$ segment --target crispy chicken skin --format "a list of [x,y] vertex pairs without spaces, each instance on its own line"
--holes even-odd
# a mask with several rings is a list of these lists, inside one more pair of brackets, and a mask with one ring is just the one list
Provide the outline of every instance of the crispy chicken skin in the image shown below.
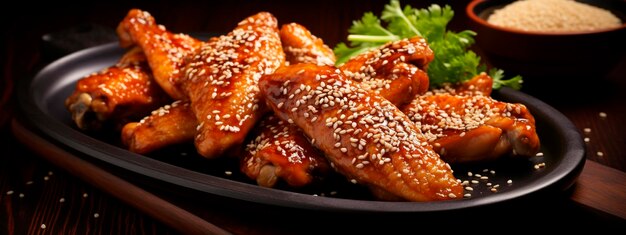
[[167,94],[175,100],[184,100],[186,98],[179,86],[179,80],[182,74],[181,70],[184,63],[184,59],[202,45],[202,42],[195,39],[184,34],[174,34],[166,30],[165,26],[157,25],[155,20],[148,12],[137,9],[132,9],[118,26],[117,33],[122,47],[128,47],[136,45],[142,48],[148,59],[148,62],[153,71],[155,80]]
[[488,96],[482,95],[491,91],[486,89],[486,81],[489,77],[483,74],[467,82],[456,86],[457,88],[451,86],[429,92],[422,96],[418,97],[409,104],[403,110],[422,132],[444,160],[449,163],[470,162],[492,160],[506,155],[532,157],[539,151],[540,143],[536,131],[534,118],[526,107],[521,104],[514,104],[497,101]]
[[191,142],[196,134],[197,121],[195,116],[189,107],[189,103],[176,101],[170,105],[166,105],[152,112],[151,115],[146,117],[140,121],[126,124],[122,130],[122,141],[131,151],[136,153],[145,154],[157,149],[167,146],[182,143]]
[[281,45],[276,19],[269,13],[262,12],[241,21],[235,29],[228,34],[212,40],[200,47],[195,54],[189,58],[185,65],[183,78],[181,82],[183,90],[190,100],[192,110],[198,121],[199,125],[195,143],[197,151],[206,158],[215,158],[236,146],[242,144],[246,136],[255,123],[263,116],[266,110],[262,101],[259,96],[258,79],[265,74],[270,74],[286,61]]
[[296,23],[282,25],[280,32],[280,36],[286,56],[286,60],[291,64],[306,63],[310,63],[322,65],[334,65],[335,61],[336,61],[334,53],[328,46],[324,44],[323,40],[316,37],[305,27]]
[[384,191],[406,200],[419,201],[445,200],[460,197],[464,191],[453,175],[449,165],[442,161],[427,143],[416,127],[404,114],[388,101],[377,95],[365,90],[342,75],[339,70],[331,66],[318,66],[310,64],[299,64],[281,68],[271,75],[263,77],[259,84],[261,91],[266,97],[269,105],[281,118],[300,127],[307,136],[314,140],[316,146],[325,153],[335,169],[353,182],[364,184],[377,191]]
[[121,124],[143,117],[153,110],[169,101],[162,89],[154,82],[143,52],[138,48],[133,48],[124,55],[117,64],[96,73],[91,74],[79,80],[73,93],[65,100],[65,105],[72,115],[72,119],[80,129],[99,129],[107,121],[117,124]]
[[371,90],[387,99],[399,107],[410,102],[416,95],[421,94],[428,90],[429,84],[428,76],[425,70],[427,66],[434,58],[434,54],[424,39],[420,37],[412,37],[414,38],[400,40],[388,43],[377,49],[363,53],[351,59],[339,67],[348,78],[361,83],[361,86],[365,89]]
[[248,145],[241,163],[241,170],[249,177],[256,180],[259,185],[267,187],[273,187],[279,178],[284,180],[289,185],[295,187],[300,187],[305,186],[311,183],[317,178],[322,178],[330,172],[330,166],[325,158],[306,138],[298,127],[281,120],[271,115],[259,123],[257,128],[260,132]]

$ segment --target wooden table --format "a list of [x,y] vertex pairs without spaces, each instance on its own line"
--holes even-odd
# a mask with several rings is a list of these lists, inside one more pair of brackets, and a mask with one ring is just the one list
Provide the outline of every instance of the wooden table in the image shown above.
[[[68,169],[67,165],[60,167],[50,163],[45,156],[53,156],[54,152],[42,153],[40,148],[23,146],[17,139],[33,141],[38,135],[27,135],[28,130],[18,122],[11,125],[11,118],[15,117],[16,104],[14,90],[14,82],[30,77],[44,65],[64,53],[42,42],[41,35],[52,32],[60,32],[84,23],[101,26],[102,35],[108,35],[131,7],[138,7],[150,11],[159,21],[173,31],[192,32],[226,32],[240,20],[260,10],[266,10],[275,14],[282,23],[294,21],[305,25],[331,45],[344,40],[347,27],[365,11],[380,12],[386,1],[363,2],[354,0],[345,2],[323,1],[304,3],[297,1],[225,1],[218,3],[193,3],[182,1],[160,1],[156,3],[135,3],[121,2],[115,5],[100,3],[85,3],[81,8],[40,5],[18,7],[3,15],[1,22],[5,35],[0,36],[2,73],[0,100],[0,150],[0,233],[17,234],[81,234],[92,233],[137,234],[161,234],[201,232],[209,222],[233,233],[306,233],[327,232],[334,224],[346,231],[384,231],[420,221],[427,223],[450,219],[450,214],[366,214],[326,213],[275,208],[237,201],[216,202],[210,197],[192,200],[183,192],[170,192],[155,188],[136,188],[127,192],[107,192],[97,180],[86,178]],[[586,145],[588,161],[575,187],[564,193],[532,196],[511,202],[470,211],[460,211],[454,214],[454,222],[468,225],[501,223],[514,225],[520,222],[560,224],[554,218],[563,218],[566,226],[579,225],[624,226],[626,222],[626,100],[626,58],[619,67],[600,83],[600,89],[569,92],[576,93],[561,97],[527,88],[523,90],[541,99],[563,112],[589,141]],[[452,6],[458,14],[450,27],[461,30],[466,24],[464,10],[465,1],[454,1]],[[71,44],[61,46],[87,46],[108,40],[107,36],[94,39],[83,45]],[[158,208],[150,208],[137,201],[160,202]],[[106,171],[102,171],[103,180],[117,180]],[[156,210],[164,208],[176,213],[168,215]],[[414,6],[426,6],[424,2],[409,2]],[[524,217],[524,213],[533,214],[532,218]],[[12,129],[21,135],[13,136]],[[600,117],[601,112],[607,113],[606,117]],[[142,194],[145,198],[132,198]]]

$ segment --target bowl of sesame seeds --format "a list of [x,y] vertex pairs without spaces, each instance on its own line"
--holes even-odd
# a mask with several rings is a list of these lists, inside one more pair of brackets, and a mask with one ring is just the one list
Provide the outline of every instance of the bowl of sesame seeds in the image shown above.
[[505,70],[509,74],[519,74],[525,77],[525,81],[530,86],[543,86],[547,84],[557,84],[567,80],[573,81],[592,78],[603,78],[613,70],[626,53],[626,1],[600,1],[544,0],[502,1],[474,0],[467,6],[466,11],[471,23],[471,29],[477,33],[476,39],[477,45],[491,65]]

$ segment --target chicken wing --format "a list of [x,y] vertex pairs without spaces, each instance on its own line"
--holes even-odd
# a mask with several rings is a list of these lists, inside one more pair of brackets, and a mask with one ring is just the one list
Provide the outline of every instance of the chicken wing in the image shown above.
[[196,148],[201,155],[207,158],[214,158],[221,155],[235,146],[241,145],[246,136],[257,120],[263,116],[266,110],[259,96],[258,79],[265,74],[270,74],[285,62],[285,56],[282,49],[277,26],[277,21],[270,13],[262,12],[241,21],[235,29],[228,34],[210,41],[197,50],[196,54],[187,60],[184,70],[184,75],[181,81],[183,90],[190,100],[192,110],[199,123],[198,131],[195,141]]
[[331,162],[331,166],[355,183],[367,185],[375,191],[384,191],[407,200],[420,201],[443,200],[460,197],[463,191],[462,187],[452,174],[452,170],[431,148],[417,129],[404,114],[388,101],[363,89],[344,77],[337,68],[329,66],[318,66],[310,64],[299,64],[278,69],[274,74],[263,77],[259,84],[262,93],[266,96],[269,105],[281,118],[302,128],[303,132],[314,141],[316,146],[323,151]]
[[151,111],[169,101],[168,97],[154,81],[144,55],[140,48],[133,48],[124,55],[118,63],[97,73],[93,73],[78,81],[74,92],[65,100],[65,105],[72,115],[72,119],[80,129],[99,129],[108,121],[117,125],[121,125],[134,119],[136,120],[146,115]]
[[322,65],[334,65],[336,59],[333,51],[328,46],[324,44],[323,40],[319,39],[303,26],[296,23],[292,23],[281,26],[280,35],[284,51],[286,55],[286,60],[291,64],[306,63],[310,63]]
[[241,170],[249,177],[256,180],[259,185],[267,187],[273,187],[276,183],[278,178],[282,179],[291,186],[300,187],[310,184],[317,178],[324,178],[330,171],[330,167],[326,159],[311,144],[298,127],[287,123],[272,115],[260,122],[258,128],[261,132],[257,136],[246,148],[246,152],[241,162]]
[[429,86],[429,81],[428,76],[425,70],[427,66],[434,58],[434,54],[424,39],[420,37],[412,37],[414,38],[400,40],[388,43],[377,49],[363,53],[351,59],[339,67],[349,79],[360,82],[362,87],[381,95],[399,107],[409,102],[418,94],[426,92]]
[[170,105],[166,105],[152,112],[151,115],[146,117],[140,121],[126,124],[122,130],[122,142],[133,152],[144,154],[163,147],[175,144],[191,142],[196,134],[197,120],[189,107],[189,103],[177,101]]
[[[490,160],[509,154],[515,156],[533,156],[539,151],[540,143],[536,130],[534,118],[524,105],[500,102],[481,94],[490,93],[486,89],[482,89],[475,84],[482,84],[490,78],[485,75],[480,75],[466,84],[433,91],[418,97],[405,107],[404,111],[422,132],[444,160],[450,163],[483,161]],[[483,83],[475,83],[482,80]]]
[[120,46],[125,47],[136,45],[142,48],[148,59],[148,62],[153,71],[155,80],[167,94],[175,100],[184,100],[186,97],[180,88],[179,83],[182,74],[181,70],[184,63],[184,59],[204,43],[184,34],[174,34],[166,30],[165,26],[157,25],[155,20],[148,12],[137,9],[132,9],[118,26],[117,33],[120,39]]
[[[278,179],[282,179],[291,186],[302,187],[311,183],[316,179],[324,179],[329,172],[328,161],[311,144],[297,126],[279,120],[272,114],[256,126],[255,136],[247,146],[244,156],[241,160],[241,171],[262,186],[273,187]],[[304,26],[294,23],[283,25],[280,31],[281,42],[285,52],[287,62],[291,64],[305,63],[328,64],[334,64],[335,60],[333,51],[318,38],[313,35]]]

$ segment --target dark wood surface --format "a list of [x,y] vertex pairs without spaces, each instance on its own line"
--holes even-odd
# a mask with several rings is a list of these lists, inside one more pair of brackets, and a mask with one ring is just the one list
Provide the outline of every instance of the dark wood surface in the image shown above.
[[[133,192],[111,193],[96,179],[90,179],[51,159],[53,148],[40,148],[22,144],[17,137],[24,141],[29,132],[19,124],[12,126],[22,136],[11,133],[10,119],[16,117],[15,83],[30,77],[44,65],[66,53],[62,48],[80,48],[111,40],[106,37],[130,8],[137,7],[150,11],[159,21],[173,31],[190,32],[226,32],[241,19],[260,10],[270,11],[283,23],[294,21],[305,25],[331,45],[344,40],[351,21],[361,16],[364,11],[380,12],[386,1],[356,1],[228,1],[197,3],[182,1],[134,1],[97,3],[91,2],[62,6],[58,3],[31,4],[21,1],[17,7],[3,10],[0,23],[3,29],[0,44],[2,75],[0,82],[0,170],[0,234],[165,234],[188,233],[202,230],[186,227],[185,223],[208,226],[207,221],[236,234],[291,233],[298,232],[311,233],[327,231],[333,225],[346,225],[346,217],[373,223],[390,224],[394,221],[409,223],[416,220],[436,222],[448,218],[450,214],[409,215],[362,215],[323,213],[276,208],[219,198],[190,198],[186,192],[170,192],[152,188],[138,188]],[[555,217],[564,218],[564,225],[587,225],[624,226],[626,219],[626,175],[626,88],[626,58],[607,78],[598,77],[576,82],[584,84],[585,88],[576,87],[546,91],[537,87],[525,87],[524,91],[543,100],[565,114],[589,141],[586,145],[588,162],[576,186],[567,192],[533,196],[509,203],[456,214],[457,222],[497,221],[514,224],[515,219],[526,219],[519,214],[528,213],[533,214],[533,221],[551,221]],[[100,37],[59,45],[41,42],[43,34],[67,35],[67,30],[86,24],[102,33]],[[468,24],[463,14],[466,1],[451,1],[457,15],[451,27],[462,30]],[[167,218],[159,217],[162,208],[180,211]],[[426,6],[433,1],[402,1],[415,6]],[[200,220],[182,223],[174,224],[180,218],[196,218]],[[103,171],[101,177],[116,176]],[[607,117],[600,117],[600,112],[606,113]]]

